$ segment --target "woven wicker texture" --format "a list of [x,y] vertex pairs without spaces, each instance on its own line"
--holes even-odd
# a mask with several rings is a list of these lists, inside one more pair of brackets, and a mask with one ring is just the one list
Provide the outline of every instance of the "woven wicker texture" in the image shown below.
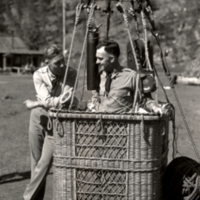
[[154,115],[122,115],[75,113],[59,112],[53,110],[49,112],[53,120],[55,146],[54,159],[54,200],[66,200],[70,199],[75,200],[91,200],[95,199],[112,200],[116,199],[143,200],[161,200],[161,195],[163,174],[166,168],[167,162],[168,140],[168,119],[159,117]]

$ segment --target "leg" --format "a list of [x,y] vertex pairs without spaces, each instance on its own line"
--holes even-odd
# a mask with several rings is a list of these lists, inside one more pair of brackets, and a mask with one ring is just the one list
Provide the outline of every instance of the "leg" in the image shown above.
[[41,158],[38,163],[34,171],[31,181],[27,187],[24,194],[24,200],[36,200],[43,199],[43,197],[39,197],[38,193],[41,192],[41,189],[45,183],[46,177],[50,169],[52,163],[53,157],[53,137],[51,136],[46,136],[45,138],[44,145],[42,150],[42,154]]
[[44,133],[43,126],[42,126],[40,121],[40,117],[44,111],[40,108],[36,108],[31,111],[29,127],[29,140],[31,159],[31,178],[33,173],[33,172],[41,156],[43,143],[44,143],[44,139],[45,135]]

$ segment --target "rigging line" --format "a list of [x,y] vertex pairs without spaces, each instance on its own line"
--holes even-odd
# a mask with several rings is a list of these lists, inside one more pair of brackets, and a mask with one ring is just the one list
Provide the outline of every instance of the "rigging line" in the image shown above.
[[65,35],[66,37],[65,33],[66,35],[66,5],[65,0],[62,0],[62,8],[63,22],[63,54],[64,56],[66,45],[66,40]]
[[75,82],[74,89],[72,93],[72,96],[69,108],[69,110],[71,110],[75,94],[75,91],[77,87],[79,75],[80,73],[80,69],[82,62],[86,47],[87,38],[88,36],[89,26],[91,25],[92,17],[93,17],[96,6],[96,4],[94,3],[92,3],[91,6],[89,13],[87,24],[87,26],[84,40],[82,50],[81,57],[79,63],[79,65],[77,71],[77,76]]
[[[131,107],[131,104],[127,105],[124,104],[116,99],[111,95],[105,91],[109,98],[110,97],[111,98],[120,105],[125,107],[121,110],[123,111],[127,110],[126,109]],[[101,102],[100,105],[102,105]]]
[[67,64],[64,77],[62,89],[62,93],[63,93],[65,84],[66,84],[67,75],[68,73],[69,67],[71,56],[72,51],[74,43],[75,33],[76,35],[76,30],[80,17],[81,12],[83,5],[82,3],[81,3],[77,5],[76,10],[76,14],[74,28],[73,32],[72,37],[70,48],[68,57]]
[[200,157],[194,141],[190,130],[186,119],[181,105],[177,94],[173,84],[171,80],[171,77],[169,69],[167,65],[167,63],[165,59],[164,58],[161,46],[159,40],[155,34],[154,33],[154,37],[155,37],[158,44],[160,48],[161,52],[161,56],[163,67],[165,71],[167,77],[173,91],[175,97],[178,104],[179,109],[181,113],[183,120],[187,130],[188,134],[193,146],[195,152],[198,160],[200,163]]
[[157,71],[156,67],[153,67],[154,71],[156,75],[156,77],[159,83],[161,88],[162,88],[164,94],[167,101],[167,103],[171,103],[170,102],[168,98],[167,94],[163,86]]
[[153,70],[150,62],[149,56],[148,41],[147,34],[146,21],[145,16],[143,10],[141,10],[141,11],[140,15],[141,13],[141,18],[143,27],[144,35],[144,41],[145,51],[145,55],[149,69],[152,70]]
[[[128,17],[126,11],[121,2],[118,2],[116,5],[117,8],[120,13],[122,13],[124,19],[125,25],[125,27],[127,31],[129,38],[131,46],[132,52],[135,60],[136,66],[136,68],[139,72],[140,67],[140,63],[138,62],[134,46],[133,42],[129,28],[129,24]],[[136,89],[134,97],[133,108],[136,112],[137,106],[136,108],[136,103],[139,93],[139,76],[137,73],[136,80]]]
[[[84,71],[83,74],[84,72],[83,77],[83,83],[82,92],[80,100],[81,102],[83,99],[84,93],[86,84],[85,81],[86,73],[87,69],[86,71],[86,64],[84,67]],[[77,90],[78,90],[78,89],[77,88]]]
[[[199,162],[200,162],[200,157],[194,141],[191,133],[187,122],[184,114],[179,100],[175,89],[173,86],[172,89],[173,91],[177,102],[182,116],[187,130],[191,141],[193,145],[193,147]],[[156,34],[153,34],[156,39],[156,40],[161,51],[161,55],[162,63],[165,71],[165,75],[166,74],[168,78],[170,77],[169,81],[172,86],[171,78],[168,66],[166,66],[167,63],[165,62],[161,46],[160,45],[159,41]],[[155,27],[154,20],[153,22],[149,15],[148,18],[153,29],[155,32]],[[173,129],[175,129],[175,124],[175,120],[173,124]],[[147,12],[146,13],[147,15]]]
[[[148,12],[149,11],[148,13],[146,8],[145,10],[144,8],[144,12],[148,19],[152,27],[153,32],[154,31],[156,30],[154,20],[149,16],[151,15],[153,17],[152,11],[150,9],[152,8],[149,8]],[[163,92],[168,103],[170,103],[169,99],[168,98],[165,90],[163,86],[159,76],[155,67],[153,66],[152,66],[156,75],[156,78],[160,85]],[[152,34],[154,37],[156,36],[152,33]]]
[[[147,30],[147,24],[144,12],[144,8],[142,7],[140,14],[141,15],[141,19],[143,27],[144,37],[145,55],[145,57],[147,61],[148,66],[150,70],[153,70],[152,66],[150,62],[149,55],[148,43]],[[157,88],[155,92],[155,99],[157,106],[158,104],[158,84],[159,86],[158,81],[159,83],[157,76],[155,76],[156,86]]]
[[167,63],[165,59],[161,45],[158,37],[158,33],[156,32],[155,31],[155,24],[153,20],[152,20],[150,16],[148,16],[150,23],[151,24],[153,29],[152,33],[155,38],[158,45],[161,53],[160,52],[162,63],[162,65],[169,82],[173,91],[175,98],[178,104],[178,106],[186,128],[190,139],[191,141],[195,152],[198,160],[200,163],[200,158],[196,145],[194,141],[190,130],[186,119],[180,102],[174,86],[171,80],[171,76]]
[[182,107],[178,98],[178,96],[174,87],[172,88],[173,90],[173,92],[175,96],[177,102],[182,116],[184,122],[187,130],[188,132],[188,134],[192,143],[192,145],[196,154],[197,158],[198,158],[198,162],[200,162],[200,158],[196,145],[194,141],[190,130],[186,119],[183,111]]

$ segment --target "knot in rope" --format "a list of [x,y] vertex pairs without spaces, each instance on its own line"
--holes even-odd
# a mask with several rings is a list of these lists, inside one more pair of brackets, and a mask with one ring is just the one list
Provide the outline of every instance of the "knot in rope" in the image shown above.
[[50,130],[51,130],[53,126],[52,127],[52,122],[50,116],[48,115],[47,129]]
[[[56,115],[56,133],[61,137],[65,136],[64,135],[64,129],[61,122],[60,122],[58,117],[59,111],[58,111]],[[58,128],[60,125],[60,131]]]
[[88,19],[87,25],[88,29],[91,24],[92,19],[96,6],[97,6],[96,3],[92,3],[91,6],[88,18]]
[[129,28],[129,24],[128,17],[126,10],[123,6],[121,2],[118,2],[116,5],[117,8],[119,12],[123,14],[123,16],[125,23],[126,28]]
[[79,3],[76,8],[76,14],[75,21],[75,25],[73,26],[77,26],[77,25],[79,21],[81,11],[83,7],[83,3]]

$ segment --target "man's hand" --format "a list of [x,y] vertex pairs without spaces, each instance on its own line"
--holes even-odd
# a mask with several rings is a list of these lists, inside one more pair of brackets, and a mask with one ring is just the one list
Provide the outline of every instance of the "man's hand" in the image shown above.
[[87,105],[87,111],[94,112],[96,112],[95,107],[95,105],[91,102],[90,101]]
[[38,101],[27,100],[22,103],[26,106],[26,108],[30,110],[31,109],[38,107],[42,107],[41,103]]
[[174,115],[175,111],[173,105],[169,103],[165,103],[167,104],[164,104],[160,106],[153,106],[152,110],[153,110],[154,113],[159,114],[162,116],[164,114],[168,116],[169,116],[170,119],[172,119]]
[[162,116],[163,115],[163,111],[162,107],[155,106],[152,108],[154,113],[156,114],[160,114]]

